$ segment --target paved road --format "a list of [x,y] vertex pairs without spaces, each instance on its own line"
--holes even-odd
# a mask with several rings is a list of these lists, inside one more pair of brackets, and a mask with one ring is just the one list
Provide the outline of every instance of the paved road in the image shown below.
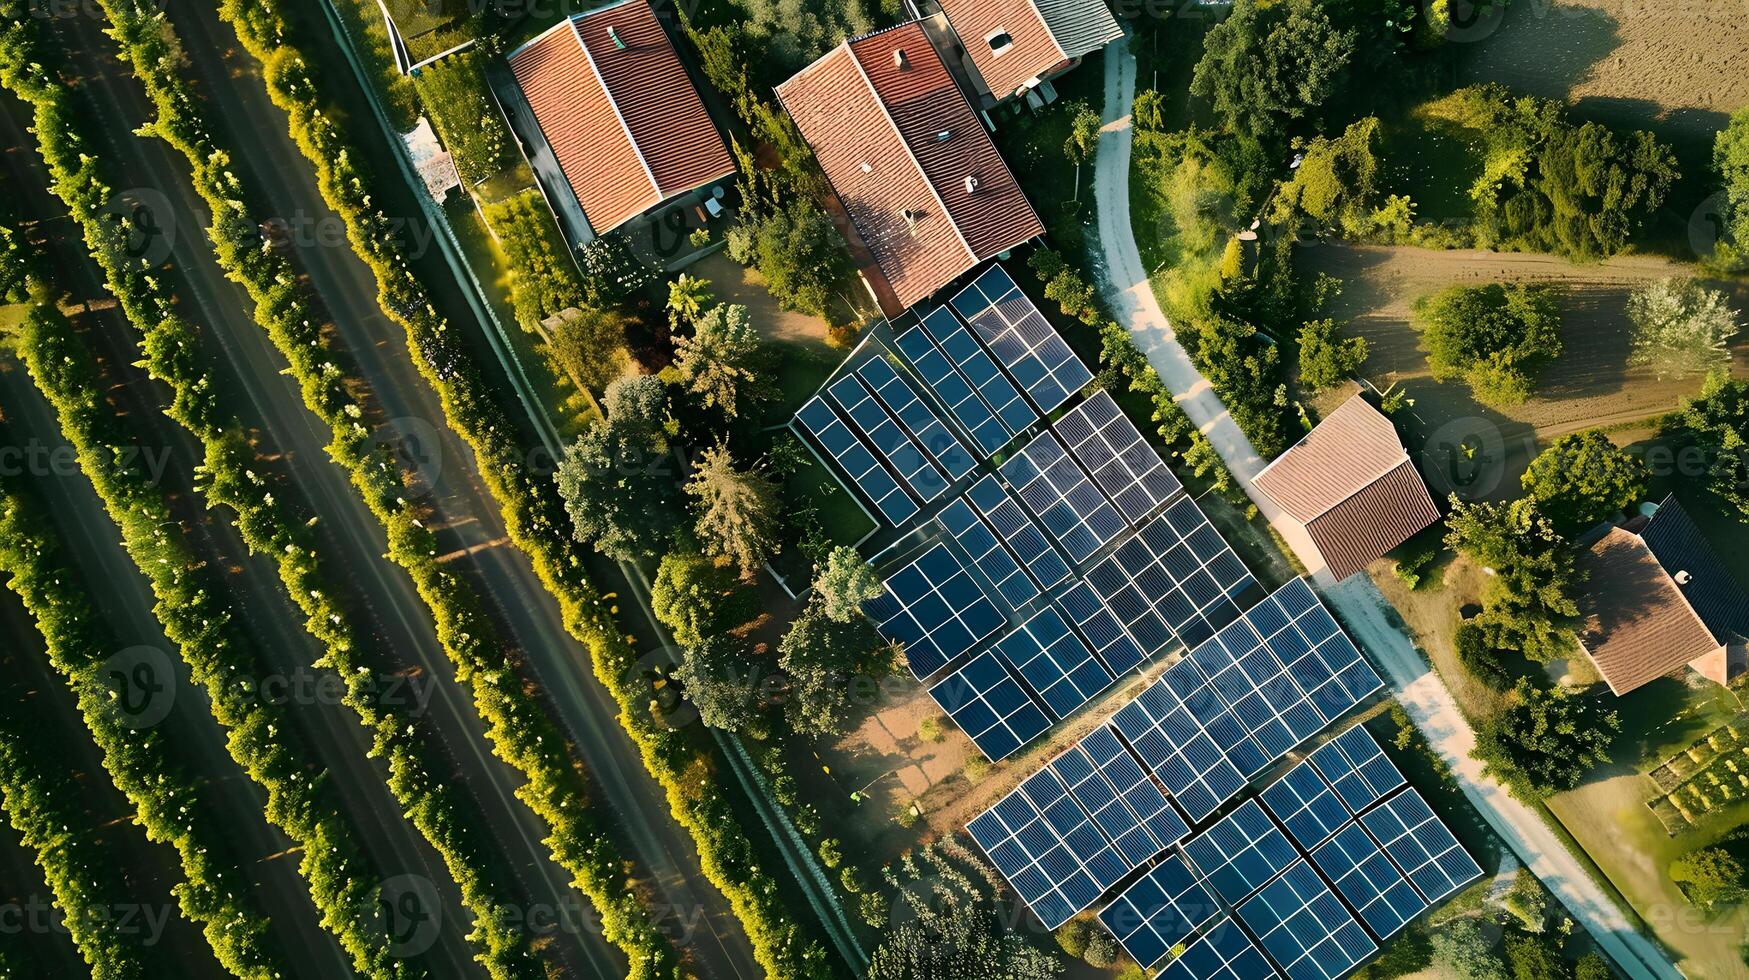
[[1628,921],[1535,811],[1511,797],[1499,783],[1482,775],[1482,765],[1470,757],[1476,737],[1445,686],[1410,642],[1386,617],[1386,601],[1369,579],[1359,574],[1334,587],[1307,534],[1251,485],[1264,463],[1179,343],[1153,294],[1131,230],[1128,186],[1132,131],[1129,115],[1135,92],[1135,58],[1123,43],[1109,47],[1105,61],[1105,106],[1095,174],[1104,294],[1191,419],[1209,439],[1260,510],[1325,588],[1325,595],[1365,649],[1383,667],[1407,711],[1453,771],[1465,795],[1500,836],[1562,902],[1624,971],[1636,978],[1675,978],[1681,975],[1659,949]]

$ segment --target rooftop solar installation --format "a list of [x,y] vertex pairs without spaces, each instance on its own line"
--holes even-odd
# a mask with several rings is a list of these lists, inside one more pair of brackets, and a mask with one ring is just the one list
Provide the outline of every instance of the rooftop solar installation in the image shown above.
[[1121,411],[1108,392],[1100,390],[1058,419],[1052,426],[1068,447],[1129,522],[1136,524],[1168,501],[1182,486],[1155,451],[1147,444],[1134,424]]
[[945,356],[973,386],[1011,433],[1017,434],[1039,420],[1039,416],[958,318],[945,306],[924,317],[923,325]]
[[1091,373],[1001,266],[994,265],[952,299],[951,305],[968,323],[1042,413],[1049,414],[1092,380]]
[[1071,576],[1068,564],[1050,543],[1043,532],[994,475],[988,475],[974,483],[965,496],[996,531],[1031,577],[1043,588],[1052,588]]
[[1076,801],[1099,828],[1120,858],[1132,869],[1140,866],[1163,850],[1081,748],[1077,745],[1071,747],[1048,765]]
[[1046,928],[1053,929],[1093,903],[1108,888],[1130,870],[1049,768],[1035,773],[1001,801],[967,825],[969,833]]
[[1106,779],[1160,848],[1170,847],[1190,834],[1189,826],[1122,743],[1107,723],[1095,729],[1078,743],[1078,747]]
[[930,695],[990,761],[1000,761],[1048,729],[1051,723],[1044,710],[1033,701],[998,657],[986,651],[930,688]]
[[998,540],[994,533],[963,499],[956,499],[944,507],[937,515],[936,519],[970,559],[973,566],[985,575],[1000,596],[1013,608],[1018,608],[1039,595],[1041,591],[1011,554]]
[[1327,839],[1352,819],[1350,812],[1309,762],[1301,762],[1288,771],[1283,777],[1263,790],[1261,794],[1262,802],[1285,827],[1298,845],[1309,851]]
[[886,578],[884,593],[863,607],[885,637],[903,645],[909,668],[919,680],[926,679],[984,638],[999,630],[1008,621],[945,544],[938,543],[918,558]]
[[975,459],[956,436],[942,423],[936,413],[921,399],[908,381],[902,377],[883,356],[868,359],[856,373],[906,428],[913,439],[947,476],[950,481],[956,481],[970,473],[976,465]]
[[932,502],[947,489],[948,479],[901,427],[888,410],[877,401],[862,380],[853,375],[845,375],[827,387],[828,392],[861,433],[899,477],[902,484],[924,503]]
[[1351,813],[1357,814],[1397,788],[1406,784],[1404,776],[1384,754],[1376,741],[1363,727],[1356,724],[1310,754],[1307,761],[1332,788],[1335,794]]
[[1334,883],[1336,890],[1353,909],[1375,937],[1382,942],[1430,906],[1410,884],[1399,869],[1385,856],[1378,844],[1358,823],[1350,822],[1330,840],[1313,852],[1312,859],[1320,871]]
[[1299,852],[1254,800],[1249,800],[1184,844],[1184,852],[1218,895],[1230,905],[1237,905],[1299,858]]
[[932,392],[940,399],[985,455],[995,452],[1008,442],[1013,435],[958,369],[951,363],[921,327],[913,327],[896,336],[894,344]]
[[1436,904],[1481,876],[1479,867],[1416,790],[1409,787],[1357,818],[1429,904]]
[[1075,581],[1058,598],[1058,603],[1089,643],[1096,654],[1114,674],[1122,674],[1140,667],[1147,659],[1140,647],[1118,620],[1109,606],[1084,581]]
[[1073,633],[1054,608],[1046,607],[1000,640],[993,649],[1013,666],[1058,720],[1065,719],[1114,682],[1115,678],[1093,655],[1084,642]]
[[1248,772],[1240,767],[1260,768],[1261,752],[1230,716],[1191,664],[1183,660],[1167,670],[1159,680],[1113,716],[1112,723],[1148,769],[1156,775],[1193,823],[1207,817],[1244,787]]
[[1221,907],[1182,858],[1174,853],[1124,891],[1099,914],[1100,921],[1136,962],[1146,968],[1151,968],[1194,932],[1221,914]]
[[821,396],[814,396],[798,411],[797,420],[818,442],[822,448],[888,523],[898,526],[917,514],[918,506],[887,470],[882,467],[868,447],[838,418],[837,414]]
[[1149,658],[1176,644],[1194,646],[1241,615],[1236,599],[1257,588],[1255,579],[1193,501],[1184,497],[1119,545],[1086,573],[1087,582],[1112,609]]
[[1155,980],[1264,980],[1278,976],[1263,954],[1243,931],[1231,920],[1225,920],[1190,945],[1176,958],[1161,970]]
[[1000,471],[1003,478],[1075,562],[1085,561],[1122,531],[1125,525],[1123,519],[1066,451],[1055,435],[1043,431],[1002,464]]
[[1259,939],[1262,947],[1291,980],[1335,980],[1374,954],[1379,948],[1308,863],[1303,858],[1238,908],[1239,917]]

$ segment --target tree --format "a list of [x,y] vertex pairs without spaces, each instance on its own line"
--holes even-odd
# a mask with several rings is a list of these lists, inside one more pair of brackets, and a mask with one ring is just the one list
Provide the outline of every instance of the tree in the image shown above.
[[1110,932],[1102,928],[1091,930],[1082,958],[1087,964],[1098,969],[1106,969],[1112,967],[1117,962],[1119,951],[1116,943]]
[[807,200],[797,199],[785,207],[733,227],[727,237],[729,255],[737,262],[755,267],[765,279],[768,289],[784,308],[822,317],[827,314],[834,290],[852,271],[843,241],[829,215]]
[[1165,100],[1159,92],[1153,89],[1145,89],[1137,94],[1133,102],[1132,113],[1134,125],[1140,132],[1162,132],[1166,129],[1165,114]]
[[682,322],[690,323],[696,320],[710,302],[712,297],[709,281],[683,272],[668,285],[667,308],[675,325]]
[[1300,381],[1312,390],[1322,390],[1338,386],[1358,371],[1368,355],[1368,345],[1364,338],[1344,338],[1335,321],[1330,318],[1306,322],[1302,327],[1299,336]]
[[1511,679],[1502,660],[1500,652],[1492,642],[1489,631],[1473,619],[1460,622],[1454,631],[1453,642],[1458,661],[1471,675],[1486,686],[1494,690],[1503,691],[1511,685]]
[[652,392],[645,382],[628,379],[609,388],[606,418],[594,421],[560,461],[557,482],[577,540],[592,543],[598,552],[620,561],[639,562],[662,553],[680,517],[679,496],[674,473],[649,399]]
[[866,974],[867,980],[1043,980],[1059,977],[1063,968],[1060,960],[1030,945],[1024,937],[1003,927],[993,909],[944,880],[938,892],[943,895],[938,908],[912,893],[918,889],[902,889],[900,895],[916,912],[915,918],[887,931],[871,955]]
[[1544,690],[1521,677],[1506,707],[1479,726],[1474,756],[1484,762],[1486,772],[1502,780],[1519,796],[1529,800],[1576,788],[1592,768],[1609,760],[1609,750],[1620,727],[1617,713],[1602,709],[1596,701],[1558,688]]
[[704,451],[685,491],[695,499],[698,517],[695,530],[703,541],[705,554],[725,556],[745,573],[752,574],[779,549],[777,531],[782,523],[782,502],[777,487],[757,468],[738,470],[725,443]]
[[1594,430],[1563,436],[1534,458],[1521,478],[1522,488],[1561,533],[1573,535],[1608,519],[1642,499],[1651,479],[1644,461],[1621,450],[1605,434]]
[[875,678],[883,676],[890,665],[881,662],[882,639],[866,618],[856,618],[847,623],[838,623],[825,615],[816,599],[797,617],[779,645],[779,665],[790,683],[785,705],[791,727],[800,734],[826,738],[846,731],[858,707],[852,694],[853,679],[859,675]]
[[1191,89],[1194,94],[1211,102],[1215,113],[1229,131],[1249,135],[1266,142],[1279,133],[1285,124],[1311,116],[1336,89],[1354,56],[1357,37],[1355,30],[1335,28],[1322,3],[1304,0],[1265,4],[1255,0],[1237,0],[1229,16],[1209,31],[1204,41],[1204,52],[1195,69]]
[[1492,572],[1482,592],[1482,613],[1468,620],[1483,630],[1484,641],[1496,650],[1516,650],[1535,661],[1546,662],[1571,652],[1577,643],[1569,625],[1579,613],[1571,594],[1577,579],[1572,548],[1529,498],[1503,503],[1466,503],[1453,498],[1447,521],[1446,544]]
[[854,547],[841,545],[831,551],[817,573],[813,585],[815,591],[820,598],[822,612],[829,618],[840,623],[847,623],[862,615],[862,604],[880,596],[884,589],[872,565],[864,560]]
[[1291,179],[1281,184],[1269,210],[1277,222],[1295,222],[1308,218],[1319,229],[1337,229],[1352,237],[1363,237],[1373,231],[1379,193],[1377,188],[1379,119],[1371,116],[1351,124],[1339,138],[1317,137],[1308,145]]
[[1709,373],[1715,370],[1728,369],[1731,361],[1730,339],[1739,332],[1738,315],[1728,304],[1724,292],[1703,286],[1695,279],[1666,277],[1636,290],[1628,299],[1627,312],[1634,325],[1630,365],[1652,367],[1660,378]]
[[588,307],[568,307],[546,321],[549,338],[548,348],[559,369],[579,386],[591,392],[599,392],[632,369],[632,358],[626,346],[627,318],[619,312]]
[[669,425],[668,418],[667,386],[655,375],[632,375],[618,379],[607,386],[603,398],[603,410],[613,424],[629,435],[645,441],[653,452],[666,452],[668,448]]
[[1064,144],[1064,152],[1070,162],[1078,168],[1090,161],[1096,152],[1102,123],[1100,115],[1084,102],[1077,102],[1065,108],[1070,112],[1070,123],[1069,132]]
[[733,571],[718,565],[695,550],[680,548],[663,555],[651,589],[652,611],[671,632],[676,643],[685,649],[697,646],[707,637],[732,624],[723,621],[738,591],[739,583]]
[[1505,941],[1505,953],[1511,977],[1515,980],[1560,980],[1568,975],[1568,968],[1558,952],[1543,936],[1519,934],[1508,936]]
[[1468,384],[1477,400],[1492,407],[1505,408],[1521,404],[1532,394],[1542,365],[1560,354],[1559,315],[1554,292],[1542,286],[1490,284],[1478,287],[1453,287],[1416,302],[1414,315],[1433,377],[1440,382],[1460,378]]
[[731,418],[738,417],[755,401],[769,395],[769,386],[763,383],[761,358],[763,351],[761,338],[751,322],[748,309],[742,305],[720,304],[695,320],[693,334],[676,339],[676,366],[682,383],[708,407],[719,408]]
[[1737,903],[1744,897],[1745,869],[1741,862],[1724,848],[1713,846],[1700,848],[1682,855],[1672,862],[1668,873],[1690,903],[1702,909],[1709,910]]
[[1735,506],[1745,518],[1749,518],[1749,381],[1733,380],[1722,372],[1709,376],[1699,396],[1687,405],[1677,424],[1678,430],[1694,440],[1707,454],[1710,489],[1720,497]]
[[1059,947],[1069,956],[1077,959],[1081,958],[1087,948],[1090,929],[1088,920],[1076,918],[1065,922],[1055,930],[1054,937]]
[[687,648],[675,675],[689,700],[698,709],[701,721],[708,726],[728,731],[740,731],[757,722],[763,705],[762,684],[751,664],[745,643],[729,633],[706,637],[696,646]]
[[1720,208],[1720,236],[1708,261],[1723,272],[1738,272],[1749,269],[1749,107],[1743,107],[1734,112],[1727,125],[1716,135],[1713,151],[1713,167],[1722,187],[1723,202]]
[[1505,980],[1505,970],[1492,944],[1485,935],[1476,919],[1466,917],[1450,921],[1433,933],[1433,960],[1464,980]]
[[1614,975],[1607,962],[1602,955],[1595,951],[1591,951],[1581,957],[1575,965],[1574,980],[1614,980]]

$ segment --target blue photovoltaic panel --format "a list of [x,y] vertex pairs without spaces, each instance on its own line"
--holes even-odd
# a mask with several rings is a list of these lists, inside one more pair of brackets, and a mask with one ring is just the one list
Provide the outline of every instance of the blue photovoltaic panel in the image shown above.
[[954,309],[971,324],[974,331],[1042,412],[1048,414],[1092,380],[1092,375],[1034,305],[999,265],[994,265],[950,301]]
[[1101,922],[1140,966],[1151,968],[1176,946],[1201,927],[1221,914],[1221,908],[1181,857],[1175,854],[1169,856],[1118,896],[1099,916]]
[[1299,846],[1309,851],[1328,838],[1351,819],[1351,815],[1309,762],[1301,762],[1288,771],[1282,778],[1262,791],[1261,798],[1268,809],[1283,824]]
[[999,467],[1003,478],[1075,562],[1085,561],[1124,529],[1123,519],[1064,449],[1060,441],[1051,432],[1042,432]]
[[840,407],[898,476],[903,484],[923,503],[932,502],[948,487],[948,479],[905,432],[887,409],[878,402],[860,378],[847,374],[831,384],[827,390]]
[[1065,444],[1130,523],[1134,525],[1165,503],[1181,488],[1181,484],[1107,392],[1101,389],[1066,414],[1052,425]]
[[929,694],[991,761],[999,761],[1048,729],[1051,724],[1045,713],[1026,693],[995,655],[985,652],[932,687]]
[[937,544],[917,559],[889,576],[882,595],[864,604],[865,611],[889,640],[902,644],[910,670],[922,681],[1004,625],[1007,620],[945,544]]
[[1017,434],[1039,420],[1038,415],[961,322],[944,306],[925,317],[922,323],[948,360],[963,374],[1011,433]]
[[908,520],[918,512],[918,506],[888,471],[881,467],[873,454],[839,418],[822,397],[814,396],[798,411],[797,419],[848,477],[853,485],[869,500],[888,523],[896,526]]
[[1157,975],[1157,980],[1265,980],[1279,976],[1263,954],[1234,921],[1229,919],[1220,923],[1188,947]]
[[1119,796],[1161,849],[1169,847],[1188,836],[1190,831],[1186,822],[1146,773],[1107,723],[1095,729],[1082,739],[1078,747],[1113,787]]
[[1237,909],[1240,918],[1259,939],[1263,947],[1291,980],[1335,980],[1374,954],[1379,948],[1303,858]]
[[1359,816],[1360,822],[1430,905],[1438,903],[1481,875],[1479,867],[1416,790],[1409,788]]
[[1022,785],[967,825],[969,833],[1046,928],[1053,929],[1087,907],[1129,870],[1052,771],[1045,769],[1028,778]]
[[1387,939],[1429,906],[1359,824],[1350,822],[1328,842],[1314,851],[1312,857],[1319,870],[1334,883],[1337,892],[1358,913],[1361,920],[1380,941]]
[[988,475],[974,483],[965,496],[998,533],[1020,563],[1042,588],[1051,588],[1068,578],[1071,573],[1068,565],[1031,518],[1025,512],[994,475]]
[[1303,579],[1294,579],[1282,587],[1255,611],[1260,630],[1287,619],[1293,622],[1272,633],[1264,632],[1272,649],[1328,725],[1384,686],[1381,680]]
[[1162,850],[1086,754],[1077,746],[1072,746],[1048,765],[1070,794],[1093,821],[1119,856],[1131,870],[1140,866]]
[[1355,725],[1316,750],[1308,758],[1308,762],[1332,788],[1337,796],[1351,813],[1358,814],[1397,788],[1406,784],[1404,776],[1384,754],[1376,741],[1362,726]]
[[999,542],[994,533],[964,500],[953,500],[937,514],[937,519],[946,531],[966,553],[974,566],[986,576],[999,594],[1015,609],[1035,598],[1040,590],[1006,548]]
[[895,337],[895,345],[928,387],[948,408],[958,422],[971,436],[985,455],[995,452],[1009,441],[1011,434],[969,382],[952,364],[921,327],[914,327]]
[[1254,800],[1249,800],[1184,844],[1185,853],[1216,893],[1230,905],[1236,905],[1298,859],[1299,853]]
[[996,643],[993,649],[1011,664],[1038,695],[1057,719],[1064,719],[1114,682],[1114,676],[1097,661],[1084,643],[1069,628],[1055,609],[1047,607]]
[[1257,587],[1253,577],[1191,499],[1184,497],[1119,545],[1085,574],[1089,584],[1103,598],[1150,658],[1176,646],[1193,647],[1241,615],[1237,599]]
[[1194,823],[1207,817],[1242,789],[1248,777],[1268,762],[1252,739],[1243,732],[1191,663],[1182,660],[1113,717],[1113,724],[1148,769],[1156,775]]
[[1124,628],[1104,600],[1097,596],[1085,582],[1075,581],[1058,597],[1058,603],[1075,625],[1088,640],[1094,651],[1114,674],[1121,674],[1141,666],[1146,659],[1140,647]]
[[956,481],[970,473],[975,466],[975,459],[956,436],[942,423],[934,411],[917,394],[910,382],[901,377],[885,358],[877,357],[866,361],[856,373],[907,429],[910,435],[947,475],[950,481]]

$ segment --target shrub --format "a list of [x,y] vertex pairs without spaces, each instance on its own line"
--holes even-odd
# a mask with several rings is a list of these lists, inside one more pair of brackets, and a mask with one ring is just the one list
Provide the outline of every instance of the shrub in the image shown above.
[[938,716],[931,715],[925,718],[919,723],[918,732],[920,738],[927,743],[938,744],[944,741],[946,736],[941,720]]
[[421,102],[450,153],[463,180],[472,186],[518,164],[518,156],[514,140],[497,106],[492,102],[484,72],[487,55],[477,48],[452,54],[422,68],[413,80]]
[[1455,286],[1416,302],[1414,316],[1433,377],[1440,382],[1462,378],[1479,402],[1498,409],[1520,405],[1533,394],[1541,368],[1561,353],[1559,314],[1554,292],[1541,286],[1491,284],[1478,287]]
[[1055,930],[1054,937],[1059,947],[1070,957],[1080,959],[1087,950],[1090,930],[1088,922],[1084,919],[1074,918],[1064,923]]
[[1476,679],[1491,689],[1503,691],[1512,685],[1511,677],[1507,672],[1499,651],[1491,642],[1487,631],[1478,623],[1466,620],[1458,625],[1453,636],[1454,647],[1459,664]]
[[507,256],[512,300],[517,320],[525,330],[536,331],[541,321],[566,309],[585,305],[584,292],[577,267],[538,189],[530,188],[502,201],[482,206],[487,223],[492,227]]
[[828,838],[821,841],[818,847],[819,856],[823,865],[829,869],[836,869],[843,862],[843,856],[841,842],[836,838]]
[[975,755],[968,758],[963,766],[963,773],[969,782],[976,784],[980,782],[989,775],[991,768],[990,763],[980,755]]
[[1108,969],[1116,964],[1120,952],[1115,940],[1109,932],[1102,928],[1090,929],[1086,946],[1082,956],[1083,960],[1091,966],[1100,969]]
[[1710,910],[1740,902],[1745,895],[1745,870],[1741,862],[1726,849],[1714,846],[1696,849],[1680,856],[1671,863],[1668,874],[1691,904],[1703,909]]
[[1641,499],[1650,485],[1650,471],[1642,459],[1622,451],[1604,433],[1595,430],[1561,436],[1532,461],[1520,481],[1526,493],[1554,523],[1557,530],[1570,536],[1614,517]]
[[1665,277],[1636,290],[1628,299],[1627,312],[1634,325],[1630,365],[1651,367],[1660,378],[1708,374],[1714,371],[1728,371],[1732,359],[1730,341],[1739,332],[1738,313],[1730,307],[1724,292],[1701,285],[1696,279]]
[[828,316],[834,289],[852,273],[842,239],[827,212],[806,201],[798,200],[762,215],[749,216],[728,231],[727,252],[736,261],[756,268],[766,281],[767,288],[783,308],[821,317]]
[[1334,320],[1322,319],[1304,323],[1299,334],[1299,358],[1301,382],[1312,390],[1324,390],[1340,385],[1359,370],[1368,355],[1368,347],[1364,338],[1344,338]]
[[1509,705],[1477,728],[1477,747],[1472,755],[1485,763],[1485,771],[1504,782],[1519,797],[1530,801],[1576,787],[1593,767],[1609,760],[1609,751],[1620,728],[1617,713],[1601,708],[1595,701],[1557,689],[1544,691],[1521,677]]

